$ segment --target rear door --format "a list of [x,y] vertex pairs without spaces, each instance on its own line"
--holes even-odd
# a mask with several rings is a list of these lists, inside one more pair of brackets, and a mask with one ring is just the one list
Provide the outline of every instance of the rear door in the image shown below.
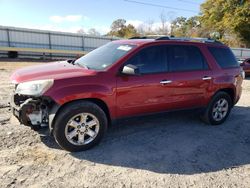
[[210,86],[212,77],[212,73],[201,51],[198,47],[189,45],[168,45],[168,70],[171,75],[171,88],[173,88],[171,91],[172,108],[176,109],[185,108],[190,108],[204,106],[206,103],[206,95]]

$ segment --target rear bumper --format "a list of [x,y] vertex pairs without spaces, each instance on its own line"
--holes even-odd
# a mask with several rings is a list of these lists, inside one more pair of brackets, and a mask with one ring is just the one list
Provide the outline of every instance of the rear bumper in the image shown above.
[[244,70],[243,72],[244,74],[238,77],[237,78],[235,84],[235,94],[234,101],[234,105],[238,102],[242,94],[242,88],[243,90],[242,86],[243,80],[245,76]]

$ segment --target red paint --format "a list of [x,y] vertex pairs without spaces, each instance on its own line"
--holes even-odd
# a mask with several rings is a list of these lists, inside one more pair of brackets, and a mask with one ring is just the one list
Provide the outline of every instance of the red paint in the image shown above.
[[241,65],[246,74],[250,74],[250,58],[247,59],[242,62],[244,63],[241,63]]
[[[241,95],[242,78],[240,75],[240,68],[222,69],[218,66],[215,60],[206,47],[213,44],[196,43],[192,42],[168,41],[142,40],[124,40],[122,41],[114,41],[117,43],[132,44],[137,45],[137,47],[110,67],[103,71],[88,70],[81,67],[64,62],[56,63],[51,63],[18,70],[11,77],[12,81],[18,83],[33,80],[50,79],[54,79],[54,84],[44,95],[48,96],[61,105],[75,100],[92,98],[99,99],[106,103],[109,109],[110,113],[112,119],[148,113],[186,108],[201,107],[208,105],[211,98],[218,90],[228,88],[234,89],[235,97],[235,104]],[[155,45],[160,44],[170,44],[193,45],[199,48],[209,64],[209,70],[203,71],[198,71],[162,73],[137,76],[129,76],[119,74],[121,67],[126,60],[138,51],[146,46]],[[159,83],[163,80],[172,80],[172,84],[164,85]],[[205,76],[210,76],[213,80],[201,80]]]

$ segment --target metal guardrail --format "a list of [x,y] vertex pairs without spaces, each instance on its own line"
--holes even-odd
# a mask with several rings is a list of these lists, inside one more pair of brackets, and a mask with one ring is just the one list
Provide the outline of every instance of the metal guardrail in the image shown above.
[[[91,36],[80,34],[60,32],[38,30],[21,28],[0,26],[0,57],[7,57],[9,52],[18,52],[18,56],[23,57],[29,56],[30,57],[39,57],[43,56],[44,59],[48,54],[50,58],[57,57],[72,57],[76,55],[83,55],[92,50],[108,42],[119,39],[119,38],[108,37],[100,36]],[[250,49],[242,48],[231,48],[235,56],[240,59],[250,58]],[[152,36],[155,37],[163,37],[162,35]],[[198,38],[198,40],[206,40],[204,39]]]
[[248,48],[231,48],[231,49],[236,57],[240,59],[243,59],[250,58],[250,49]]
[[81,55],[94,49],[108,42],[119,39],[114,37],[100,36],[92,36],[76,33],[71,33],[51,31],[32,29],[21,28],[4,26],[0,26],[0,57],[5,57],[9,56],[10,52],[13,54],[16,52],[16,56],[21,57],[41,57],[44,53],[49,54],[49,58],[68,57],[74,57],[74,55]]

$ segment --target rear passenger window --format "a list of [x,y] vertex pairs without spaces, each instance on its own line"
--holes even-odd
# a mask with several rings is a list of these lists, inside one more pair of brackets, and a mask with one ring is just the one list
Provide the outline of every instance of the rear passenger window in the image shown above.
[[211,47],[208,47],[208,48],[210,52],[213,56],[221,68],[228,68],[239,67],[239,64],[236,59],[234,55],[230,49],[228,48]]
[[141,50],[134,56],[128,60],[125,64],[126,65],[130,64],[134,65],[139,68],[140,73],[144,74],[155,73],[166,72],[167,70],[167,63],[166,59],[167,57],[166,48],[163,46],[152,46]]
[[169,70],[170,72],[181,71],[188,71],[199,70],[208,69],[208,66],[203,56],[198,48],[193,46],[187,46],[175,45],[177,46],[172,45],[174,46],[169,46]]

